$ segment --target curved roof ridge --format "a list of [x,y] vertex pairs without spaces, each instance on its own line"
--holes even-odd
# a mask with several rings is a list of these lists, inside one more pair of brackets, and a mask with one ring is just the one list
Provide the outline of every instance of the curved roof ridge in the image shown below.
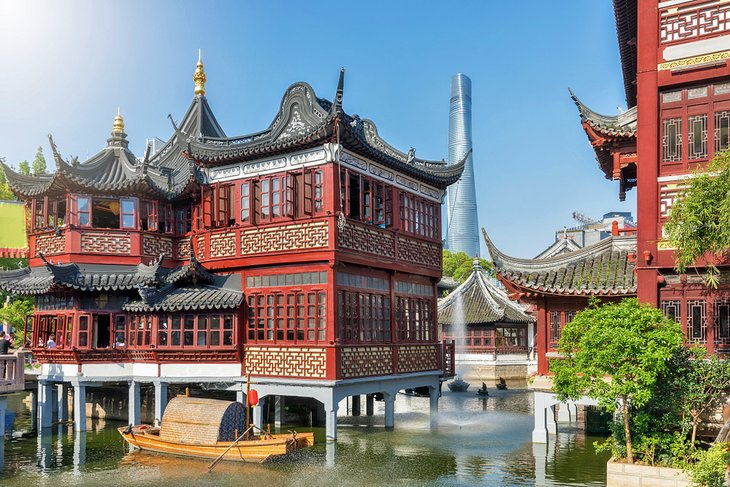
[[568,90],[572,99],[576,105],[582,120],[597,128],[618,132],[626,136],[631,136],[636,133],[637,117],[637,106],[632,107],[625,111],[615,115],[603,115],[593,110],[586,105],[575,95],[573,91],[569,88]]

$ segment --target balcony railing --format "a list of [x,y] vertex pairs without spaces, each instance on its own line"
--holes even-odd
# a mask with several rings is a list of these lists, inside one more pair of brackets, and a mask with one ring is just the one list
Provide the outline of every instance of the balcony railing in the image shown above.
[[4,355],[0,355],[0,393],[14,392],[23,390],[25,381],[24,368],[24,360],[25,354],[21,351],[14,354]]

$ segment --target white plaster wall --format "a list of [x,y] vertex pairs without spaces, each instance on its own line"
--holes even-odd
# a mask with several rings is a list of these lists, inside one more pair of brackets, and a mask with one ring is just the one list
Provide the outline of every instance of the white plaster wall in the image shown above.
[[203,377],[220,378],[241,377],[241,364],[214,364],[191,363],[187,364],[165,364],[161,365],[161,377]]

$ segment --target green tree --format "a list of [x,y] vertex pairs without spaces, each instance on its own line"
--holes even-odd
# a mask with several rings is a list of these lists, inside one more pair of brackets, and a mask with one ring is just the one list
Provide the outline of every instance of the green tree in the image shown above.
[[[0,200],[14,200],[16,199],[7,182],[4,170],[0,169]],[[5,163],[4,159],[0,158],[0,162]]]
[[[463,252],[453,253],[447,250],[443,250],[443,276],[450,277],[459,282],[464,282],[471,274],[473,270],[473,259],[467,253]],[[493,274],[493,269],[492,264],[484,259],[479,259],[482,267],[482,268]]]
[[27,160],[25,160],[18,164],[18,171],[20,174],[28,176],[31,175],[31,171],[30,166]]
[[563,358],[551,361],[551,367],[554,372],[554,389],[560,400],[573,399],[586,395],[598,401],[605,410],[613,412],[620,408],[623,421],[627,461],[634,462],[631,431],[631,407],[640,407],[649,402],[659,377],[668,370],[669,361],[682,345],[682,332],[680,326],[657,309],[641,304],[635,299],[626,299],[618,303],[611,303],[601,306],[595,299],[563,329],[558,349]]
[[38,146],[35,158],[32,164],[32,175],[38,175],[46,173],[47,167],[45,158],[43,154],[42,147]]
[[[718,154],[703,171],[699,171],[686,181],[687,187],[675,201],[672,206],[670,215],[664,227],[667,241],[676,251],[676,268],[678,272],[684,273],[687,267],[698,264],[703,265],[702,258],[706,255],[720,259],[727,257],[730,246],[730,150]],[[712,262],[706,262],[706,279],[709,286],[717,287],[719,280],[719,271]]]
[[27,316],[33,313],[34,307],[34,301],[30,298],[14,296],[4,293],[0,293],[0,299],[3,299],[0,303],[0,322],[9,324],[13,329],[13,333],[16,344],[25,344],[25,320]]

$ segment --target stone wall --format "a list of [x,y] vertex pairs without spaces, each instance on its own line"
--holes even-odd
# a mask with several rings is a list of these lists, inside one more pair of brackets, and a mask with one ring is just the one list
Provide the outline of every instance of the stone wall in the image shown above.
[[631,464],[620,463],[609,461],[607,464],[607,487],[690,487],[692,484],[687,476],[682,470],[678,469]]

